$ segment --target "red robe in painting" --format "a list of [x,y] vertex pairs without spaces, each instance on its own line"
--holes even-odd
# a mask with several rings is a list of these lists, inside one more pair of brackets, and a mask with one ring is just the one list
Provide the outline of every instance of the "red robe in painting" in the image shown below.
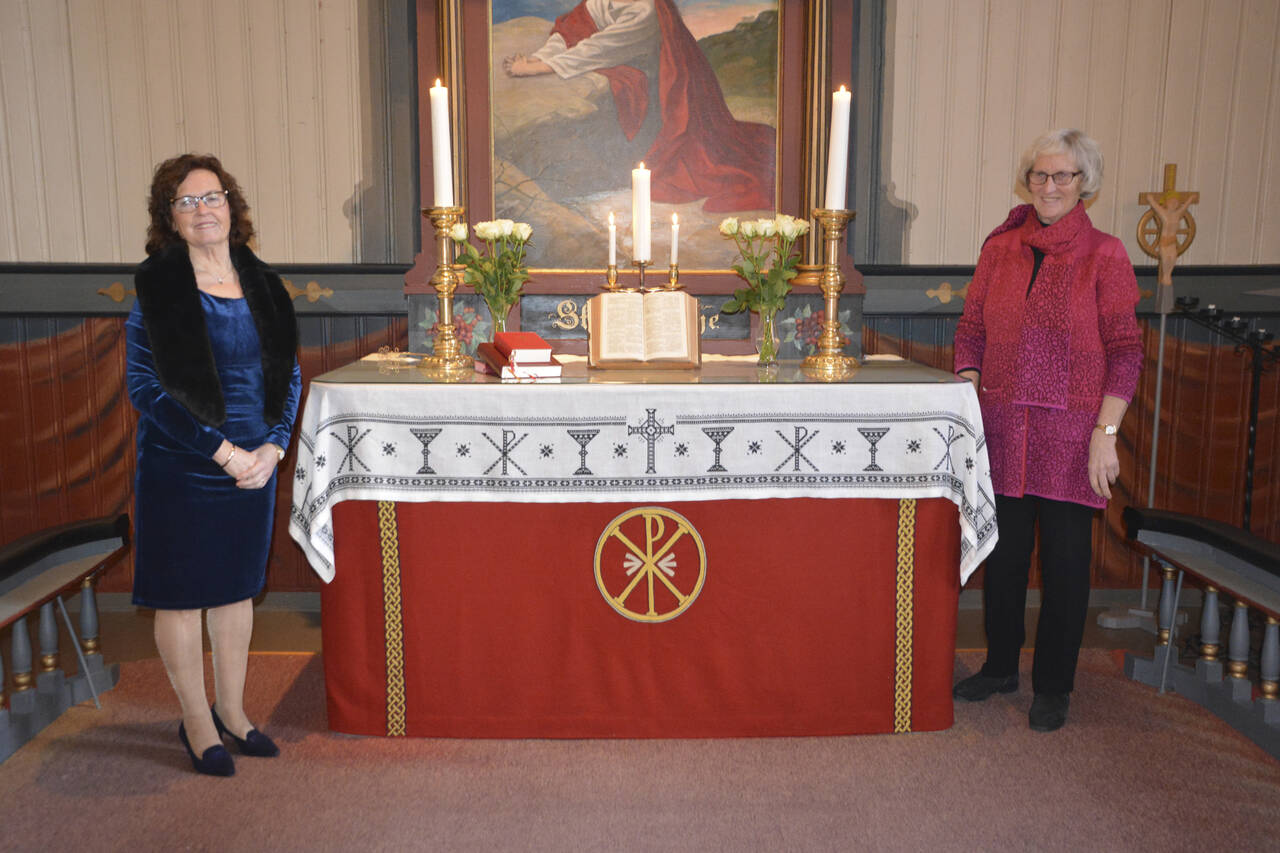
[[[662,127],[644,159],[652,174],[652,199],[669,203],[682,203],[706,198],[703,209],[709,212],[774,209],[775,131],[766,125],[739,121],[732,116],[710,64],[670,0],[654,0],[661,33],[659,60],[659,86]],[[649,106],[648,83],[645,73],[631,66],[616,66],[599,71],[610,80],[621,125],[629,140],[641,127]],[[552,33],[559,33],[569,47],[596,32],[596,26],[583,2],[556,20]]]

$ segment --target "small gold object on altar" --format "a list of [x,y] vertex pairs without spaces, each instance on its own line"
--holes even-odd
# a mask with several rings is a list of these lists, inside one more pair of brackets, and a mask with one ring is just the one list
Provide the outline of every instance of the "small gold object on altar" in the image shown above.
[[606,283],[603,288],[608,291],[617,291],[621,289],[618,283],[618,272],[616,264],[611,264],[607,266],[606,277]]
[[[839,267],[839,248],[848,223],[856,214],[849,210],[813,209],[812,214],[823,225],[825,250],[824,259],[817,282],[825,298],[825,310],[822,334],[818,343],[818,352],[805,358],[800,367],[809,378],[832,380],[844,379],[857,369],[858,361],[842,352],[839,313],[839,298],[846,280]],[[791,281],[793,285],[802,283],[798,276]],[[813,267],[801,273],[813,275]],[[813,278],[807,277],[803,283],[810,284]]]
[[673,263],[669,265],[669,279],[662,289],[667,290],[676,290],[684,287],[679,281],[679,271],[678,264]]
[[430,282],[437,292],[438,302],[437,331],[434,339],[433,354],[422,359],[421,366],[425,372],[445,378],[465,375],[473,370],[474,360],[463,353],[454,329],[453,318],[453,295],[461,279],[460,273],[462,265],[454,263],[454,245],[449,231],[463,220],[464,208],[457,206],[427,208],[422,213],[431,220],[436,232],[439,248],[439,264]]
[[816,287],[820,286],[821,280],[821,276],[824,266],[821,264],[806,264],[798,263],[796,266],[797,275],[791,280],[792,287]]
[[1163,191],[1139,193],[1139,204],[1146,204],[1149,208],[1139,220],[1137,227],[1137,239],[1140,249],[1150,257],[1157,259],[1158,264],[1156,308],[1161,314],[1167,313],[1173,309],[1172,272],[1177,260],[1189,247],[1195,238],[1196,223],[1188,208],[1199,201],[1199,193],[1195,191],[1176,191],[1176,164],[1165,164]]

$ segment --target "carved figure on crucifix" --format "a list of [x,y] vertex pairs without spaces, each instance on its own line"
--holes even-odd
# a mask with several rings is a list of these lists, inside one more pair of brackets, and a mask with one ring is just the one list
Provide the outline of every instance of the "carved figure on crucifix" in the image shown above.
[[1194,240],[1196,229],[1195,221],[1188,208],[1199,201],[1199,192],[1176,191],[1176,164],[1166,164],[1163,191],[1139,193],[1139,203],[1147,204],[1150,208],[1139,220],[1137,230],[1138,243],[1143,252],[1158,261],[1158,276],[1157,310],[1165,314],[1173,307],[1172,284],[1172,272],[1178,256],[1184,253]]

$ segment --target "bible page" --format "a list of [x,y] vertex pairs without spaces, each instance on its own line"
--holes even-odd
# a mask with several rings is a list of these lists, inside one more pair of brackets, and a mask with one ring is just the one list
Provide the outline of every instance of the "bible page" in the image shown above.
[[684,360],[690,358],[686,309],[688,296],[681,291],[661,291],[644,294],[644,309],[645,357],[649,360],[663,359]]
[[639,293],[610,293],[600,295],[600,341],[599,350],[601,359],[626,359],[643,360],[645,356],[644,324],[642,303],[643,295]]

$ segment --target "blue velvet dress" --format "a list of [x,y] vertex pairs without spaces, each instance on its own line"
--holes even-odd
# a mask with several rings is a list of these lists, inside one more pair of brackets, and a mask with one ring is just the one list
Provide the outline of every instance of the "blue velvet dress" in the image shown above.
[[218,429],[203,424],[164,390],[158,378],[140,308],[136,303],[126,323],[128,394],[139,413],[135,488],[133,604],[158,609],[196,609],[220,606],[256,596],[263,587],[273,522],[276,475],[260,490],[244,490],[210,458],[224,438],[249,451],[269,441],[286,449],[297,410],[302,378],[296,361],[282,422],[269,428],[263,417],[264,383],[258,334],[246,300],[217,297],[199,292],[225,402],[227,419]]

